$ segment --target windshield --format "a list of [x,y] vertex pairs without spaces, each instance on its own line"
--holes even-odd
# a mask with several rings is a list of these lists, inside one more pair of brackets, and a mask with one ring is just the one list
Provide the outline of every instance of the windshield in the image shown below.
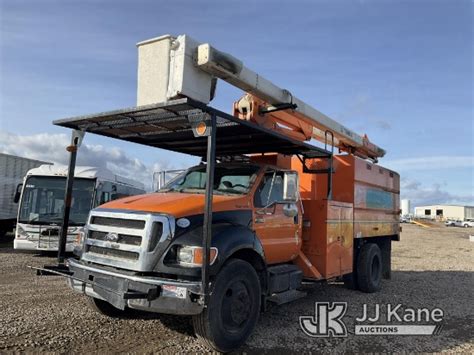
[[[62,221],[66,181],[65,177],[32,176],[27,179],[23,193],[20,207],[19,218],[19,223],[42,224],[58,224]],[[92,204],[95,184],[95,180],[76,178],[73,185],[72,204],[70,214],[70,225],[85,225]]]
[[[214,193],[219,194],[244,194],[248,193],[256,178],[256,174],[259,169],[257,166],[248,165],[248,166],[230,166],[217,165],[215,169],[214,180]],[[204,193],[206,186],[206,166],[204,165],[190,169],[168,183],[160,192],[169,192]]]

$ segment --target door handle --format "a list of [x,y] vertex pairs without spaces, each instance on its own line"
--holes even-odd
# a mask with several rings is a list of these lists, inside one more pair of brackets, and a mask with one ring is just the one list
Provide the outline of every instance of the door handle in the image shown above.
[[265,221],[265,219],[263,218],[258,218],[258,216],[255,220],[255,223],[264,223]]

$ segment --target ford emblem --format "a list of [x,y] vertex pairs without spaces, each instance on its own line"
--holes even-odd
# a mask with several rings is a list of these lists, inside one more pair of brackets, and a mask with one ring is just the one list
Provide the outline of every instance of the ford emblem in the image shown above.
[[117,242],[119,238],[118,234],[114,233],[107,233],[105,237],[106,240],[112,242]]
[[177,220],[176,224],[181,228],[185,228],[189,227],[190,223],[189,219],[185,218],[181,218]]

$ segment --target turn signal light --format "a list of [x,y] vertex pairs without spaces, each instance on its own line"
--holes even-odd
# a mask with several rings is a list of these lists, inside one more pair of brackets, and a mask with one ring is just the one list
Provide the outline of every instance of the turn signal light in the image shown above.
[[207,128],[206,122],[202,121],[198,123],[195,129],[197,134],[200,136],[201,136],[205,135]]

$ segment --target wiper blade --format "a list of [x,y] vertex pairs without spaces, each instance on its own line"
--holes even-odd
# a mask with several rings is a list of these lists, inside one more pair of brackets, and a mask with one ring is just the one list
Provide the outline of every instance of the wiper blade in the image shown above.
[[233,189],[227,189],[223,190],[221,189],[217,189],[219,190],[214,190],[214,192],[220,192],[224,194],[241,195],[248,193],[245,191],[241,191]]
[[[205,188],[190,188],[182,187],[184,188],[175,189],[177,188],[161,189],[156,192],[168,193],[167,192],[189,193],[200,194],[201,194],[205,192]],[[220,195],[223,194],[227,194],[221,190],[215,189],[214,188],[213,193],[216,194]],[[239,193],[235,193],[237,194],[241,194],[240,191]]]
[[201,193],[205,190],[204,189],[196,188],[182,188],[177,191],[181,193],[183,192],[188,193]]

